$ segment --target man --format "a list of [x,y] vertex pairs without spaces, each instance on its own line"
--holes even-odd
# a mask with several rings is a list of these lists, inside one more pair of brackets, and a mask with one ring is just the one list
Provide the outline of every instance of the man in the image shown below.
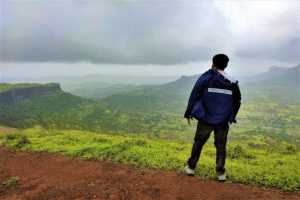
[[213,63],[212,68],[200,76],[195,85],[191,93],[186,111],[184,117],[187,118],[188,124],[190,124],[190,118],[194,118],[198,120],[198,123],[193,146],[191,156],[188,160],[187,165],[184,169],[189,176],[194,176],[196,165],[199,159],[201,152],[203,146],[209,138],[212,131],[214,131],[215,141],[214,143],[217,149],[216,166],[216,171],[218,176],[218,180],[222,181],[226,180],[225,166],[226,150],[227,137],[229,129],[229,126],[232,122],[237,123],[235,119],[241,104],[241,95],[237,81],[224,72],[224,70],[227,66],[229,59],[225,54],[218,54],[213,57]]

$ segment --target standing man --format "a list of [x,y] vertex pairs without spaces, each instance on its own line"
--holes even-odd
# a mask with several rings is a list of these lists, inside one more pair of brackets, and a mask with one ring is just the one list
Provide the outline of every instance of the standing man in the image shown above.
[[199,159],[201,152],[203,146],[209,138],[212,131],[214,131],[215,142],[214,143],[217,149],[216,164],[216,170],[219,181],[226,180],[225,166],[226,150],[227,137],[229,129],[229,126],[232,122],[237,123],[235,119],[241,104],[241,95],[238,82],[223,71],[227,66],[229,59],[225,54],[218,54],[213,57],[213,61],[212,68],[200,76],[195,85],[191,93],[188,103],[187,109],[184,116],[190,125],[190,118],[194,118],[198,120],[198,123],[193,146],[191,156],[188,160],[187,165],[184,169],[187,174],[194,177],[196,165]]

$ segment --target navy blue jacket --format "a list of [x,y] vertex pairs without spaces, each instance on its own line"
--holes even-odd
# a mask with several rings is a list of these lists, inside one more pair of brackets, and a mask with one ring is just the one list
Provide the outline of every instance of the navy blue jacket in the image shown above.
[[238,85],[238,81],[227,75],[221,73],[215,69],[211,69],[204,73],[203,73],[197,81],[191,93],[188,103],[187,109],[184,116],[186,118],[190,118],[192,117],[200,121],[206,121],[206,122],[224,127],[228,127],[228,123],[229,121],[237,123],[235,118],[237,114],[241,104],[241,95],[240,90]]

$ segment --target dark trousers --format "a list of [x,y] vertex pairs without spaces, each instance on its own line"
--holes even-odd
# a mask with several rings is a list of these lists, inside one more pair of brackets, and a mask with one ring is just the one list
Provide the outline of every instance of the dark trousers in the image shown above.
[[215,141],[214,143],[216,147],[217,152],[216,161],[216,172],[221,174],[222,175],[224,174],[225,170],[224,166],[225,166],[227,137],[229,129],[228,123],[226,127],[215,125],[214,125],[202,120],[203,121],[198,121],[198,123],[193,146],[191,154],[191,156],[188,160],[188,164],[190,169],[194,170],[199,159],[201,152],[203,146],[209,138],[212,131],[214,130],[214,135]]

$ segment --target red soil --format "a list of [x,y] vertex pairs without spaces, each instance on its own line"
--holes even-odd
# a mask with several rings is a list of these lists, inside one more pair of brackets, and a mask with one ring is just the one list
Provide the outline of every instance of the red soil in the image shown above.
[[[281,194],[279,190],[274,188],[270,191],[261,190],[261,186],[255,187],[250,185],[238,183],[226,184],[213,179],[202,180],[195,177],[191,177],[178,171],[162,170],[154,170],[147,168],[139,169],[134,165],[125,165],[120,162],[118,164],[108,163],[107,159],[112,158],[108,156],[105,161],[100,161],[94,158],[86,159],[80,159],[72,156],[64,157],[58,153],[52,154],[45,152],[34,154],[28,151],[19,151],[7,148],[3,145],[0,149],[0,199],[13,200],[18,199],[22,200],[33,199],[37,200],[52,199],[66,200],[85,199],[110,199],[123,200],[130,199],[134,200],[151,199],[160,199],[164,200],[172,199],[176,200],[197,199],[208,199],[215,200],[220,199],[224,200],[229,199],[257,199],[266,200],[270,199],[274,200],[279,199],[300,199],[300,193],[285,193]],[[19,177],[20,179],[16,181],[15,187],[3,185],[4,182],[9,180],[14,177]],[[11,129],[2,127],[2,135],[7,130],[13,131]],[[93,183],[96,186],[88,186]]]

